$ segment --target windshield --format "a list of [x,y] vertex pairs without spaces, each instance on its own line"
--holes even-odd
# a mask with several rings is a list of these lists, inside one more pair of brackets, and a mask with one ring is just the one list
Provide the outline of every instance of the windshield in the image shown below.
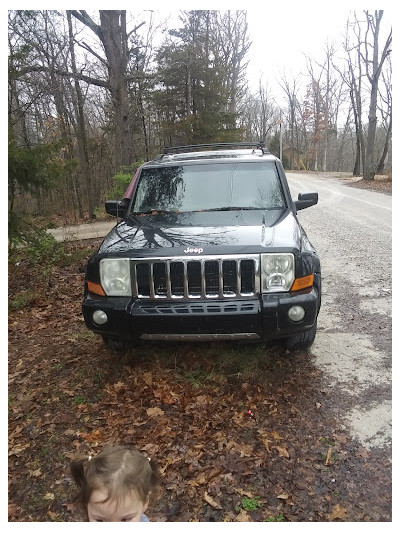
[[136,193],[132,207],[132,212],[138,213],[156,211],[201,211],[215,209],[281,209],[287,206],[283,195],[275,166],[271,163],[263,162],[252,163],[246,162],[229,163],[199,164],[150,168],[144,168],[140,174]]

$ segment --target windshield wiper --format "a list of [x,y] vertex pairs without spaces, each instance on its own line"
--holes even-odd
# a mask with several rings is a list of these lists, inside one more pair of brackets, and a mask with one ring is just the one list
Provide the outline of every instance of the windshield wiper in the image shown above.
[[131,216],[144,215],[155,215],[172,213],[176,213],[176,211],[165,210],[161,209],[152,209],[144,211],[132,212],[130,214]]
[[225,206],[227,207],[211,208],[202,210],[205,211],[225,211],[244,210],[264,210],[265,208],[256,207],[252,206]]

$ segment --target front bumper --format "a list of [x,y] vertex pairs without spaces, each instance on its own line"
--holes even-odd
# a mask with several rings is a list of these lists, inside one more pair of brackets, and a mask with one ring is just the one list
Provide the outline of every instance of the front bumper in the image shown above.
[[[320,300],[317,288],[313,287],[311,292],[301,294],[279,293],[262,295],[258,298],[249,299],[193,301],[148,301],[140,299],[95,296],[90,294],[85,297],[82,305],[85,322],[88,328],[102,336],[132,343],[149,340],[188,340],[192,341],[211,340],[260,340],[265,341],[276,338],[284,338],[311,328],[315,323],[319,310]],[[301,306],[305,312],[304,318],[296,323],[288,317],[288,310],[294,306]],[[93,313],[97,310],[101,310],[107,314],[108,320],[103,326],[96,325],[93,319]]]

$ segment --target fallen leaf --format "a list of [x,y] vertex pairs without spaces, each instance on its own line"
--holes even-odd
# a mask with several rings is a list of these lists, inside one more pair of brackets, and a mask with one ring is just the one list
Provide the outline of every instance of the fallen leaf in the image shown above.
[[228,450],[233,450],[239,452],[241,458],[242,457],[252,457],[254,454],[253,445],[251,444],[237,443],[233,441],[229,441],[226,446],[227,451]]
[[222,509],[221,505],[214,501],[212,497],[205,491],[203,495],[204,500],[211,506],[216,509]]
[[163,475],[168,467],[180,461],[182,459],[179,457],[175,459],[168,458],[166,464],[161,468],[159,468],[159,472],[162,476]]
[[19,510],[20,510],[20,507],[13,503],[12,503],[8,505],[8,516],[9,518],[17,515]]
[[263,443],[268,453],[271,453],[271,450],[269,446],[272,442],[273,441],[271,441],[266,438],[262,438]]
[[287,500],[289,497],[289,495],[284,493],[281,494],[277,496],[278,499]]
[[252,499],[254,497],[253,493],[246,491],[242,489],[233,487],[233,489],[234,491],[242,496],[246,496],[248,498]]
[[208,481],[210,481],[215,478],[219,476],[223,471],[224,470],[220,467],[214,467],[208,474]]
[[259,429],[258,432],[265,447],[268,453],[271,453],[270,445],[272,442],[271,440],[266,437],[271,435],[267,432],[265,430]]
[[38,470],[29,471],[29,476],[32,477],[38,477],[43,474],[42,473],[41,469],[36,469]]
[[19,437],[24,428],[22,427],[24,426],[17,426],[13,432],[11,433],[9,437],[10,439],[11,440],[17,437]]
[[329,521],[332,521],[336,519],[345,519],[346,517],[347,510],[339,505],[340,504],[337,504],[331,513],[328,518]]
[[156,457],[159,450],[159,445],[151,443],[149,443],[147,444],[141,448],[141,450],[146,452],[150,457]]
[[162,398],[161,396],[162,402],[163,403],[168,405],[172,405],[176,403],[176,398],[179,396],[171,392],[167,392],[169,393],[163,393]]
[[200,473],[195,479],[188,481],[188,484],[195,487],[206,484],[208,480],[207,479],[204,473]]
[[250,522],[251,520],[251,519],[248,513],[243,509],[242,508],[236,518],[236,521],[239,522]]
[[101,429],[97,429],[90,433],[81,433],[80,435],[85,441],[90,442],[97,442],[102,440],[102,433]]
[[273,432],[269,432],[269,435],[275,439],[276,440],[283,440],[283,438],[275,431],[271,431]]
[[277,450],[280,457],[289,458],[290,458],[290,456],[286,448],[279,446],[273,446],[273,448],[275,448]]
[[155,408],[148,408],[146,411],[147,415],[151,417],[155,417],[162,416],[165,414],[163,410],[157,407],[153,407]]
[[44,500],[48,500],[53,501],[55,499],[55,495],[52,493],[46,493],[44,497],[43,498]]
[[118,392],[119,391],[127,388],[126,384],[120,381],[113,385],[114,390]]
[[146,385],[151,386],[153,382],[152,372],[146,372],[144,373],[143,373],[142,377]]
[[27,444],[21,445],[17,445],[10,450],[8,454],[9,456],[14,455],[19,456],[22,452],[24,450],[29,447],[30,447],[30,444],[28,442]]

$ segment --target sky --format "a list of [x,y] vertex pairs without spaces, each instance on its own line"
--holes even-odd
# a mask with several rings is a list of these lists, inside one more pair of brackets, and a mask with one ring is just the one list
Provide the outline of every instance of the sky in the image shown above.
[[[258,88],[261,76],[264,85],[267,84],[272,96],[276,98],[278,104],[283,105],[284,96],[277,80],[285,73],[289,80],[295,77],[307,72],[306,56],[316,60],[323,60],[325,45],[335,43],[342,44],[346,29],[346,24],[352,10],[358,11],[361,17],[363,9],[375,9],[360,1],[356,2],[337,0],[333,3],[286,0],[282,2],[275,0],[271,2],[250,0],[246,2],[234,0],[218,0],[201,2],[188,0],[184,1],[178,0],[169,4],[158,1],[151,0],[146,8],[175,12],[182,9],[246,9],[247,13],[249,36],[252,43],[248,56],[249,61],[247,72],[250,89],[255,92]],[[380,1],[379,8],[385,10],[382,22],[382,33],[386,36],[393,19],[393,2]]]
[[[306,56],[315,60],[322,62],[324,58],[326,45],[337,44],[339,57],[346,30],[346,23],[353,10],[357,10],[361,21],[363,16],[362,10],[369,8],[364,4],[358,6],[351,3],[335,2],[335,9],[327,8],[324,2],[315,3],[297,2],[292,5],[285,2],[283,7],[279,7],[276,1],[273,7],[256,9],[249,7],[247,11],[247,16],[250,36],[253,43],[249,56],[250,60],[247,71],[250,87],[258,88],[260,76],[267,82],[273,95],[278,96],[280,89],[277,81],[285,74],[288,80],[301,76],[307,72],[307,65]],[[381,32],[382,36],[387,37],[392,19],[390,15],[390,11],[381,6],[385,11],[382,19]]]
[[282,8],[262,9],[248,9],[247,17],[252,45],[249,55],[249,63],[247,71],[250,87],[257,89],[260,77],[273,89],[277,85],[276,81],[284,74],[290,79],[306,71],[306,55],[314,59],[321,58],[326,43],[341,42],[341,36],[344,32],[349,11],[345,9],[340,9],[329,14],[329,24],[327,24],[328,15],[321,8],[311,13],[299,5],[289,10],[290,14],[284,13]]

